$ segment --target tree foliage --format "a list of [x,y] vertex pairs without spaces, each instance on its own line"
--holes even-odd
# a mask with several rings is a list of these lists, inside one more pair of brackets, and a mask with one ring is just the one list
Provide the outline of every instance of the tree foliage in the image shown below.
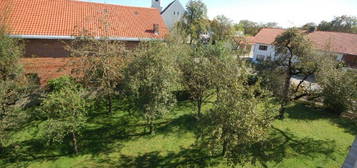
[[186,11],[183,16],[183,19],[178,24],[179,29],[187,36],[191,44],[200,40],[200,36],[207,31],[208,26],[209,22],[208,23],[207,9],[206,5],[200,0],[190,0],[186,6]]
[[339,65],[339,63],[334,56],[330,55],[329,57],[326,56],[324,60],[324,64],[320,66],[321,70],[317,75],[317,81],[321,87],[322,91],[321,94],[323,101],[323,103],[327,110],[338,115],[344,112],[355,112],[357,105],[357,77],[355,72],[351,72],[345,69]]
[[340,32],[353,33],[357,33],[357,17],[353,16],[341,15],[343,16],[335,17],[331,22],[323,21],[318,25],[318,30],[323,31],[331,31]]
[[181,82],[185,90],[187,90],[194,102],[197,108],[197,114],[200,118],[202,110],[202,106],[209,101],[216,92],[216,84],[221,76],[219,72],[220,66],[219,61],[225,59],[225,57],[232,56],[229,49],[227,49],[222,43],[218,43],[215,45],[199,45],[192,49],[189,55],[181,59],[180,64],[180,68],[182,72],[182,80]]
[[215,84],[217,88],[217,98],[212,109],[208,113],[206,120],[207,123],[204,129],[204,144],[208,145],[211,152],[215,153],[219,152],[233,164],[245,162],[249,156],[247,153],[250,147],[254,144],[260,142],[264,139],[268,129],[272,123],[275,109],[273,105],[271,104],[266,91],[260,88],[259,83],[248,85],[249,73],[247,68],[244,63],[228,57],[219,61],[220,69],[218,70],[221,75],[221,78],[216,78],[217,82]]
[[113,97],[116,93],[118,85],[122,81],[123,77],[123,71],[128,62],[128,52],[125,47],[124,43],[117,41],[110,41],[107,36],[101,39],[97,39],[93,37],[87,35],[83,35],[72,42],[68,47],[72,57],[74,57],[71,65],[74,70],[74,75],[80,78],[80,80],[84,85],[95,93],[96,93],[98,97],[104,97],[107,101],[107,108],[109,113],[113,112],[112,111],[112,101]]
[[212,33],[212,39],[213,43],[225,40],[228,40],[232,38],[234,34],[234,30],[233,28],[232,21],[228,18],[223,15],[219,15],[212,20],[210,25],[210,29]]
[[128,65],[125,78],[130,95],[134,103],[134,107],[140,111],[142,116],[145,118],[149,127],[149,132],[153,134],[154,128],[154,120],[159,118],[169,111],[175,101],[172,92],[176,84],[178,72],[176,66],[176,59],[175,54],[171,52],[167,44],[160,42],[143,42],[134,52],[134,57],[131,63]]
[[2,148],[6,143],[13,130],[15,130],[20,127],[23,122],[26,121],[27,116],[24,112],[20,111],[16,103],[22,97],[25,92],[26,81],[22,73],[22,69],[19,64],[19,60],[23,53],[23,47],[18,40],[8,37],[5,30],[6,30],[4,25],[0,25],[0,124],[0,154],[2,149]]
[[[84,90],[80,88],[72,81],[70,84],[63,87],[50,93],[44,98],[40,108],[40,111],[46,116],[46,120],[44,126],[46,135],[50,142],[55,142],[62,143],[67,136],[71,136],[74,152],[77,153],[79,152],[77,143],[78,139],[77,137],[80,133],[86,122],[87,118],[87,109],[88,105],[87,101],[83,98],[84,94]],[[60,78],[55,80],[62,80]]]
[[0,78],[2,81],[9,80],[13,79],[20,74],[21,70],[21,66],[19,66],[19,59],[23,54],[23,47],[17,39],[11,38],[8,37],[5,31],[5,27],[0,26],[0,74]]
[[[275,61],[277,66],[283,74],[276,74],[279,75],[283,75],[285,79],[283,81],[281,95],[280,94],[281,101],[280,118],[284,118],[285,107],[291,100],[295,100],[307,95],[307,92],[294,96],[294,93],[297,93],[306,79],[310,77],[319,70],[319,53],[313,52],[311,43],[305,36],[302,32],[295,28],[291,28],[286,31],[281,35],[277,37],[274,43],[278,57]],[[299,84],[296,85],[296,89],[291,87],[291,81],[292,77],[298,75],[302,75],[303,77]]]

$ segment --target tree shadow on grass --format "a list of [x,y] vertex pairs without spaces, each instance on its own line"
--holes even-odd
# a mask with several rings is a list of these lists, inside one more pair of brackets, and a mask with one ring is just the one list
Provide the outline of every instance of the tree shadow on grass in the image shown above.
[[314,105],[309,103],[304,103],[300,102],[302,103],[297,103],[293,105],[288,108],[287,109],[288,118],[294,119],[311,121],[321,119],[325,119],[330,121],[334,123],[338,126],[345,129],[345,131],[351,134],[356,135],[357,133],[357,122],[351,119],[345,118],[340,117],[335,114],[330,113],[326,111],[323,107]]
[[220,163],[218,157],[213,157],[208,155],[208,152],[198,149],[194,148],[190,149],[186,149],[182,148],[179,152],[170,152],[166,154],[162,154],[157,151],[138,155],[140,156],[135,156],[121,155],[119,160],[115,161],[107,160],[101,162],[109,163],[113,167],[139,168],[154,168],[159,167],[164,168],[185,167],[183,168],[189,167],[193,167],[202,168],[210,166],[214,166]]
[[0,160],[4,162],[9,164],[14,163],[18,164],[21,163],[22,165],[27,164],[25,163],[30,162],[38,160],[54,160],[58,158],[59,157],[68,155],[70,153],[62,152],[64,151],[68,151],[68,148],[71,148],[66,144],[56,144],[48,145],[45,139],[32,139],[30,140],[24,141],[17,143],[12,144],[6,147],[3,152],[0,156]]
[[[301,138],[288,131],[284,131],[273,127],[273,130],[269,138],[265,141],[261,143],[253,145],[253,147],[248,151],[241,154],[247,156],[253,165],[264,167],[268,167],[268,165],[281,163],[285,159],[294,158],[298,156],[301,157],[301,156],[313,159],[314,158],[324,156],[326,160],[335,159],[334,153],[337,144],[333,141],[323,140],[317,140],[310,138]],[[228,163],[220,156],[214,156],[210,155],[207,149],[202,147],[202,145],[193,145],[188,148],[182,148],[177,152],[171,152],[165,153],[165,151],[157,151],[140,154],[136,156],[128,155],[121,155],[119,160],[112,160],[108,159],[100,160],[99,162],[108,164],[114,167],[143,168],[150,168],[161,167],[165,168],[182,167],[196,167],[200,168],[216,166],[220,164],[222,165],[226,164],[228,168]],[[233,162],[235,158],[230,158]],[[238,161],[233,163],[239,163]]]
[[160,125],[157,129],[157,133],[165,134],[169,133],[173,133],[180,134],[187,132],[191,132],[196,133],[198,130],[198,123],[199,121],[191,114],[186,114],[184,115],[183,115],[170,121]]
[[264,167],[268,167],[267,164],[269,163],[273,163],[277,164],[281,162],[285,159],[292,158],[299,156],[303,156],[308,157],[312,159],[318,156],[324,156],[326,160],[335,159],[334,154],[336,146],[335,141],[331,140],[316,140],[312,138],[301,138],[296,136],[288,130],[284,131],[273,127],[273,130],[269,138],[265,141],[261,143],[255,145],[252,150],[252,161],[258,163]]
[[123,143],[131,140],[136,137],[147,135],[143,130],[143,125],[139,124],[134,124],[125,116],[113,120],[109,120],[100,123],[96,123],[96,128],[88,128],[82,132],[81,147],[84,149],[80,152],[83,153],[98,154],[103,152],[108,153],[113,149],[117,149],[123,147],[117,142]]

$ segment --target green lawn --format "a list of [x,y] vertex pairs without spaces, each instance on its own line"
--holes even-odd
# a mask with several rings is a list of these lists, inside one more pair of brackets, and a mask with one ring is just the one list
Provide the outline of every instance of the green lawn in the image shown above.
[[[67,145],[55,145],[47,144],[46,140],[41,139],[41,126],[40,122],[31,123],[27,128],[14,135],[12,144],[8,147],[6,156],[0,159],[0,167],[59,168],[96,168],[123,167],[127,168],[136,167],[227,167],[226,162],[220,157],[212,158],[205,152],[194,145],[197,128],[197,122],[192,114],[192,106],[188,103],[181,103],[171,115],[162,120],[158,121],[155,135],[144,134],[144,122],[131,119],[126,112],[118,110],[113,115],[99,114],[93,114],[86,130],[82,133],[79,144],[81,153],[77,156],[70,154],[71,147]],[[287,118],[282,121],[275,121],[268,140],[271,144],[257,149],[251,158],[257,161],[257,165],[248,165],[245,167],[260,167],[303,168],[307,167],[336,168],[341,166],[357,131],[355,122],[343,119],[339,119],[320,110],[305,104],[300,103],[291,105],[288,110]]]

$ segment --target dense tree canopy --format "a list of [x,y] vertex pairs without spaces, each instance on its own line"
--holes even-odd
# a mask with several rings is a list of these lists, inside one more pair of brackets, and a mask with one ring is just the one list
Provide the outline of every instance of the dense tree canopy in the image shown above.
[[178,24],[179,29],[187,36],[190,43],[191,44],[196,41],[196,42],[200,40],[200,36],[204,33],[207,32],[208,26],[209,25],[207,13],[207,8],[205,4],[200,0],[190,0],[187,5],[186,7],[186,11],[183,16],[183,19]]
[[[62,143],[67,136],[71,136],[74,152],[78,153],[79,151],[77,143],[78,139],[77,137],[83,128],[87,118],[88,103],[86,101],[83,97],[84,95],[84,90],[78,87],[78,86],[73,80],[69,83],[62,87],[57,87],[58,89],[48,94],[43,100],[40,111],[42,112],[46,119],[45,122],[44,127],[47,138],[52,142],[57,142]],[[68,81],[66,77],[62,77],[55,80],[64,80]],[[63,83],[61,82],[55,82],[58,83]]]
[[98,97],[102,97],[107,100],[107,104],[108,112],[112,112],[112,100],[116,93],[116,89],[123,78],[123,70],[127,64],[128,58],[128,53],[124,43],[117,41],[110,41],[107,36],[102,39],[98,40],[93,37],[84,34],[84,35],[71,42],[68,46],[68,50],[71,52],[71,56],[74,57],[70,65],[73,69],[74,76],[77,76],[84,85],[92,91],[98,95]]
[[231,39],[233,37],[234,33],[233,25],[231,20],[223,15],[222,15],[215,17],[211,22],[210,27],[211,33],[212,31],[212,39],[210,39],[214,42],[218,41],[227,40]]
[[0,124],[0,153],[1,155],[3,145],[5,144],[11,134],[13,130],[17,129],[26,119],[27,115],[20,110],[16,105],[16,104],[19,99],[24,93],[24,89],[26,84],[26,80],[22,74],[22,69],[19,63],[19,59],[23,54],[23,47],[18,40],[8,37],[5,30],[5,26],[0,25]]
[[340,32],[353,33],[357,33],[357,17],[353,16],[352,16],[342,15],[344,16],[335,17],[332,21],[328,22],[327,21],[323,21],[317,26],[318,30],[323,31],[333,31]]
[[138,49],[134,53],[133,61],[129,65],[126,71],[126,76],[125,78],[130,96],[134,103],[134,107],[139,110],[141,115],[145,118],[149,127],[149,132],[153,134],[154,128],[154,120],[159,118],[169,111],[175,101],[172,92],[177,81],[178,72],[175,64],[176,60],[175,54],[170,53],[170,50],[167,44],[160,42],[145,42],[140,45]]

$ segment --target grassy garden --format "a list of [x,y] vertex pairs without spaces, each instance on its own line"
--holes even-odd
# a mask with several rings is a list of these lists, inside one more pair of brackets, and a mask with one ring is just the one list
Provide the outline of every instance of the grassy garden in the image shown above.
[[[216,18],[211,22],[207,22],[207,8],[201,0],[193,0],[188,3],[184,21],[181,21],[169,36],[163,40],[142,41],[133,49],[129,49],[122,41],[114,41],[107,37],[98,38],[85,34],[69,42],[66,47],[72,58],[68,66],[71,70],[68,75],[50,80],[47,84],[41,83],[39,75],[26,73],[19,60],[24,55],[22,42],[8,36],[6,26],[0,25],[0,168],[92,168],[141,167],[145,168],[160,167],[261,167],[302,168],[306,167],[329,168],[337,168],[341,166],[357,133],[357,124],[355,120],[343,118],[341,114],[356,112],[357,92],[356,73],[344,71],[344,66],[328,53],[315,52],[305,33],[296,28],[291,28],[277,37],[274,43],[277,53],[281,55],[278,59],[254,64],[238,57],[240,47],[234,47],[232,25],[229,19],[222,16]],[[304,85],[304,81],[313,76],[321,88],[313,90]],[[200,36],[209,29],[213,31],[212,39],[204,39]],[[294,76],[302,76],[302,80],[297,84],[290,82]]]
[[[93,113],[80,137],[79,155],[74,155],[67,153],[71,147],[68,143],[58,144],[50,144],[45,140],[41,138],[40,122],[34,122],[27,125],[26,129],[20,130],[12,137],[11,142],[14,146],[9,148],[7,157],[0,159],[0,167],[58,168],[129,167],[229,167],[222,157],[213,157],[196,144],[196,135],[199,131],[199,123],[194,116],[192,111],[193,107],[190,102],[178,102],[172,114],[155,122],[156,128],[155,134],[144,134],[145,122],[132,119],[122,106],[115,104],[113,114],[108,114],[104,108]],[[268,137],[269,144],[251,153],[250,157],[258,162],[254,165],[248,163],[245,167],[290,167],[295,168],[310,167],[336,168],[341,166],[348,152],[350,146],[357,132],[357,127],[356,123],[348,119],[337,118],[333,115],[329,115],[318,107],[299,102],[288,106],[286,119],[275,121]]]

